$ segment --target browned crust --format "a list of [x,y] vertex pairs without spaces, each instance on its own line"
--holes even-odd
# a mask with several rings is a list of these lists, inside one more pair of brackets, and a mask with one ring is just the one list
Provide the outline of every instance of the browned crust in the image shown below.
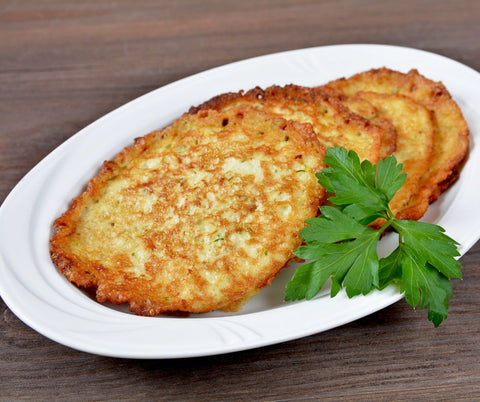
[[379,116],[376,108],[368,101],[356,95],[349,96],[329,86],[315,88],[315,90],[326,95],[331,99],[336,99],[343,105],[357,115],[362,117],[375,126],[379,127],[382,132],[382,142],[380,152],[380,158],[383,158],[393,153],[396,148],[397,133],[395,127],[389,119]]
[[[282,260],[274,260],[266,274],[259,278],[243,278],[241,284],[235,283],[223,290],[223,298],[222,302],[205,300],[199,297],[189,301],[173,297],[167,302],[159,301],[155,295],[155,285],[143,278],[133,278],[122,272],[116,273],[98,261],[86,259],[72,252],[68,247],[72,235],[77,229],[77,223],[85,207],[99,199],[108,181],[122,173],[122,169],[128,168],[130,162],[149,149],[152,143],[166,136],[175,135],[175,127],[181,124],[186,119],[216,119],[220,121],[225,118],[233,120],[249,115],[268,116],[273,125],[282,129],[286,138],[294,144],[300,155],[315,155],[316,165],[314,170],[319,171],[324,166],[322,162],[324,151],[310,125],[289,121],[244,107],[239,107],[227,112],[219,113],[208,111],[201,111],[197,117],[186,115],[176,121],[173,126],[163,130],[153,132],[141,138],[136,139],[133,145],[124,149],[113,160],[104,163],[98,175],[90,180],[84,192],[72,200],[70,208],[54,222],[53,235],[50,241],[52,260],[63,274],[72,282],[81,287],[96,289],[97,301],[118,304],[128,303],[130,310],[136,314],[152,316],[165,312],[185,312],[200,313],[217,309],[234,310],[260,289],[268,285],[293,256],[292,251],[302,243],[298,233],[303,225],[303,218],[295,231],[289,234],[292,247],[283,256]],[[311,194],[305,218],[315,216],[323,196],[323,189],[315,183],[315,194]],[[170,289],[174,294],[176,283],[172,283]],[[257,230],[254,222],[251,226],[253,234]],[[201,285],[202,278],[198,277],[196,282]],[[117,260],[122,263],[122,255]]]
[[[359,132],[366,133],[372,138],[368,158],[371,162],[376,163],[379,159],[380,149],[382,142],[384,128],[379,124],[374,124],[367,119],[351,111],[338,96],[318,88],[305,87],[292,84],[281,87],[276,85],[263,89],[258,86],[246,92],[242,90],[236,93],[232,92],[222,94],[214,97],[199,105],[190,108],[189,113],[194,114],[201,110],[225,110],[240,104],[247,104],[264,109],[271,113],[275,113],[289,120],[291,118],[278,111],[278,106],[297,110],[301,112],[313,106],[318,109],[327,108],[333,112],[337,127],[354,126]],[[317,119],[313,115],[313,128],[322,143],[324,127],[321,123],[317,124]]]
[[379,69],[374,69],[357,74],[349,78],[342,78],[331,82],[326,85],[336,90],[349,94],[364,90],[383,93],[398,93],[409,97],[426,107],[433,113],[435,128],[435,136],[432,163],[428,172],[422,177],[418,191],[409,204],[399,216],[403,219],[419,220],[425,213],[429,204],[435,201],[455,180],[462,165],[468,154],[469,146],[469,131],[468,126],[459,107],[443,84],[429,79],[420,74],[417,70],[413,69],[406,74],[383,67]]

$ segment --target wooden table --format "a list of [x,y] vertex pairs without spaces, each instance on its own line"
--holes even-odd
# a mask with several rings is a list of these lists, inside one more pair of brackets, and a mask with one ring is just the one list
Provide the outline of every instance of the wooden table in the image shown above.
[[[237,60],[285,50],[340,43],[382,43],[413,47],[442,54],[480,71],[480,3],[472,1],[308,1],[92,1],[54,0],[49,2],[0,0],[0,203],[29,170],[52,150],[80,129],[109,111],[151,90],[197,72]],[[93,399],[238,400],[341,399],[480,399],[480,243],[462,257],[464,281],[455,281],[449,319],[438,329],[434,329],[423,311],[416,313],[403,301],[365,318],[333,330],[290,342],[248,351],[211,357],[174,360],[129,360],[101,357],[73,350],[49,340],[27,327],[0,301],[0,398],[65,399],[89,400]]]

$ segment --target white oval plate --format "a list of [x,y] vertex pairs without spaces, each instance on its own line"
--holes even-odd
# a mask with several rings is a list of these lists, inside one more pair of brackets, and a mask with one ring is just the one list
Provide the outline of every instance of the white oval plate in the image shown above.
[[[104,160],[110,159],[136,137],[167,125],[190,107],[223,92],[275,84],[319,85],[333,79],[354,74],[371,68],[384,66],[405,72],[414,67],[433,80],[443,81],[462,109],[471,129],[472,146],[469,159],[458,182],[433,205],[424,219],[442,226],[461,244],[460,250],[463,255],[480,237],[480,217],[477,208],[480,191],[476,183],[480,173],[480,160],[475,142],[480,130],[480,75],[466,66],[441,56],[413,49],[379,45],[340,45],[297,50],[250,59],[210,70],[181,80],[151,92],[113,111],[82,130],[52,152],[21,180],[4,202],[0,210],[0,294],[10,309],[29,326],[51,339],[76,349],[101,355],[132,358],[174,358],[219,354],[272,344],[318,333],[357,319],[379,310],[403,298],[394,286],[349,300],[344,293],[330,299],[327,289],[314,300],[292,303],[283,303],[284,286],[293,273],[293,267],[286,270],[266,289],[248,303],[241,312],[230,314],[218,312],[186,318],[172,317],[139,317],[128,313],[125,308],[99,304],[67,281],[56,269],[49,258],[49,241],[53,220],[66,210],[71,199],[79,193]],[[380,246],[381,253],[390,247],[388,238]]]

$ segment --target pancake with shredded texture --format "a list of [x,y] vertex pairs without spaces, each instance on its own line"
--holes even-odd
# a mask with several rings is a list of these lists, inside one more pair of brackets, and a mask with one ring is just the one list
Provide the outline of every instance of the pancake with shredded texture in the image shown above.
[[[373,104],[381,117],[389,119],[395,127],[397,134],[395,157],[403,166],[403,172],[408,174],[405,182],[392,199],[389,206],[395,216],[404,215],[403,211],[418,191],[421,178],[428,171],[431,161],[434,137],[434,125],[432,115],[429,110],[420,104],[405,96],[397,94],[383,94],[372,92],[359,92],[357,95]],[[416,220],[422,217],[423,213],[416,215],[410,214],[409,219]]]
[[183,312],[200,313],[219,309],[234,311],[272,281],[293,256],[292,251],[302,243],[298,236],[307,219],[315,216],[324,193],[315,176],[323,167],[324,151],[310,125],[289,121],[274,115],[247,107],[237,107],[224,111],[201,111],[196,114],[186,114],[166,128],[136,139],[134,145],[123,150],[113,161],[105,162],[99,174],[89,182],[84,192],[74,199],[69,209],[55,221],[51,245],[51,259],[70,281],[83,288],[95,288],[98,302],[127,303],[131,311],[140,315],[153,316],[165,312]]
[[412,198],[399,218],[404,219],[411,219],[410,217],[421,216],[427,211],[428,205],[436,200],[442,192],[449,188],[456,179],[467,155],[469,147],[469,129],[460,109],[444,85],[440,82],[435,82],[423,76],[416,70],[410,70],[407,74],[385,68],[371,70],[357,74],[349,78],[342,78],[328,83],[327,87],[348,95],[353,95],[362,91],[404,95],[424,106],[432,112],[435,131],[431,162],[428,170],[421,178],[418,192]]
[[397,133],[395,127],[389,119],[382,116],[376,107],[369,101],[359,96],[348,96],[329,87],[322,87],[320,91],[326,95],[331,99],[334,98],[355,114],[364,118],[372,124],[380,128],[382,132],[381,139],[381,146],[379,152],[379,157],[382,159],[392,154],[396,149]]
[[215,97],[196,107],[190,109],[191,114],[203,110],[226,110],[239,105],[248,105],[277,115],[289,120],[312,124],[320,142],[325,147],[340,146],[350,150],[354,150],[359,156],[361,160],[367,159],[373,163],[377,163],[379,159],[383,133],[383,129],[349,110],[337,97],[316,89],[294,85],[288,85],[283,87],[273,86],[263,89],[257,87],[246,92],[242,91],[235,93],[226,93]]

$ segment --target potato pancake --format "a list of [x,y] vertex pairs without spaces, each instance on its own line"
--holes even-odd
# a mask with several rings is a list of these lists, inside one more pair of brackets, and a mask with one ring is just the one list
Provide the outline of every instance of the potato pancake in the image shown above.
[[99,302],[128,303],[131,311],[140,315],[153,316],[163,312],[204,312],[220,309],[234,311],[261,289],[269,284],[293,256],[292,251],[302,243],[298,236],[305,220],[316,215],[324,193],[314,174],[323,168],[324,151],[310,125],[293,122],[265,112],[242,106],[222,111],[201,111],[196,114],[186,114],[164,129],[136,139],[134,145],[123,150],[113,161],[105,162],[99,174],[90,181],[85,191],[73,200],[71,207],[54,222],[54,233],[51,239],[51,257],[62,273],[72,282],[83,288],[94,288]]
[[390,120],[381,116],[373,104],[358,96],[348,96],[333,89],[328,87],[322,87],[321,91],[328,95],[330,97],[334,97],[350,110],[354,113],[366,119],[372,124],[381,128],[382,132],[382,138],[379,156],[382,159],[390,155],[395,151],[397,134],[394,126]]
[[328,83],[327,86],[350,96],[360,91],[405,95],[424,106],[433,113],[435,131],[432,157],[429,169],[421,179],[419,191],[411,200],[400,218],[407,219],[424,214],[428,207],[429,203],[434,202],[456,179],[460,168],[468,152],[469,144],[468,136],[469,132],[467,124],[458,106],[442,83],[430,80],[423,76],[416,70],[411,70],[406,74],[385,68],[371,70],[357,74],[347,79],[344,78]]
[[352,112],[337,98],[321,91],[310,88],[293,85],[281,86],[272,86],[264,90],[257,87],[245,93],[241,91],[237,93],[228,93],[217,96],[196,107],[192,107],[190,112],[195,113],[199,110],[225,110],[240,105],[247,105],[276,114],[286,119],[312,124],[320,142],[324,147],[342,146],[349,150],[354,150],[359,156],[361,160],[367,159],[374,163],[378,162],[382,138],[382,129]]
[[[403,210],[408,204],[410,200],[417,192],[421,178],[429,169],[432,154],[434,135],[434,125],[432,115],[425,107],[405,96],[396,94],[383,94],[372,92],[358,92],[358,96],[367,100],[375,106],[380,116],[390,120],[396,128],[397,136],[396,150],[394,154],[398,162],[403,163],[403,172],[407,173],[407,178],[403,186],[399,189],[390,203],[390,208],[396,217],[401,215]],[[423,213],[419,216],[412,216],[408,219],[418,219],[422,217]]]

